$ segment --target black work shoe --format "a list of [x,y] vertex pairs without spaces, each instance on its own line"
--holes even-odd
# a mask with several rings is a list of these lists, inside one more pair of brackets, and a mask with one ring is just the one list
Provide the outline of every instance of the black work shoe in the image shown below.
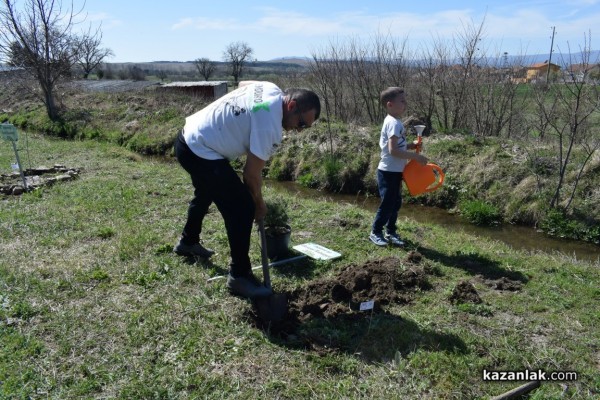
[[173,251],[177,254],[183,256],[197,256],[205,258],[209,258],[215,253],[213,250],[205,248],[201,244],[197,243],[198,244],[189,245],[185,244],[180,241],[174,248]]
[[266,297],[272,295],[272,290],[263,286],[253,274],[246,276],[235,277],[230,274],[229,273],[227,281],[227,287],[232,294],[251,299],[259,297]]

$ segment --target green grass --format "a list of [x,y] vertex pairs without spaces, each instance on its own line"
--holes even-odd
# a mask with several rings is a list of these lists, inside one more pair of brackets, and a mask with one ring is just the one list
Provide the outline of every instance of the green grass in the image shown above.
[[497,208],[482,201],[476,200],[469,201],[465,201],[459,204],[459,208],[462,215],[470,222],[477,225],[493,225],[499,223],[501,220],[501,214]]
[[[317,329],[343,345],[326,350],[292,346],[253,327],[247,315],[251,304],[228,294],[222,281],[207,283],[209,277],[226,273],[229,260],[227,239],[221,217],[213,205],[206,219],[203,234],[207,246],[218,251],[210,262],[188,262],[169,251],[178,238],[192,191],[188,176],[176,163],[141,158],[121,147],[89,141],[66,141],[31,135],[28,155],[34,165],[59,163],[82,169],[79,179],[20,196],[0,199],[0,398],[68,399],[91,398],[152,398],[177,399],[200,398],[416,398],[483,398],[495,396],[523,383],[483,383],[481,370],[577,370],[579,381],[559,383],[544,382],[531,396],[535,399],[555,398],[586,399],[600,395],[598,372],[600,333],[598,329],[599,265],[578,261],[563,255],[520,252],[498,243],[432,225],[420,225],[402,216],[399,227],[408,244],[407,249],[376,248],[365,238],[374,215],[358,207],[326,200],[303,200],[284,194],[293,231],[292,244],[313,241],[342,253],[343,258],[330,262],[309,261],[292,267],[274,270],[272,277],[276,290],[296,288],[340,270],[344,266],[395,255],[404,261],[410,249],[421,252],[432,288],[417,293],[412,304],[390,306],[362,322],[311,323],[301,329]],[[447,297],[461,280],[472,281],[484,302],[476,305],[452,304]],[[522,291],[494,291],[485,281],[503,277],[522,282]],[[8,172],[14,154],[7,142],[0,142],[0,173]],[[253,236],[250,256],[254,265],[260,265],[258,234]],[[266,197],[275,196],[267,181]]]

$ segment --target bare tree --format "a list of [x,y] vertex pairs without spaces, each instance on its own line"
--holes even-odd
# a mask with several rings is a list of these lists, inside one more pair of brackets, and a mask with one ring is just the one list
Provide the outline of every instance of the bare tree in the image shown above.
[[326,113],[328,120],[332,117],[335,116],[345,121],[349,121],[352,114],[349,104],[346,98],[346,94],[349,90],[344,85],[345,80],[342,71],[344,61],[345,51],[341,45],[332,40],[328,45],[317,51],[312,54],[313,59],[309,66],[310,70],[309,80],[319,95],[325,102]]
[[[577,176],[563,210],[567,211],[573,200],[582,173],[586,165],[592,158],[594,154],[600,147],[600,141],[592,116],[600,111],[600,91],[597,85],[590,84],[585,75],[579,80],[573,74],[568,77],[563,75],[563,84],[554,88],[553,93],[558,103],[558,116],[547,115],[553,133],[557,140],[559,169],[558,181],[550,205],[553,209],[561,204],[562,197],[561,192],[564,186],[567,171],[578,168]],[[587,35],[583,49],[580,52],[583,71],[589,71],[591,51],[591,34]],[[573,149],[576,145],[583,148],[586,154],[585,158],[578,165],[573,159]],[[569,59],[567,63],[563,61],[563,65],[573,65],[572,54],[569,48]]]
[[237,86],[238,81],[242,74],[244,66],[248,61],[250,61],[253,54],[253,50],[248,44],[244,42],[239,41],[229,44],[223,54],[223,60],[229,63],[231,68],[230,72],[234,79],[235,86]]
[[106,63],[104,63],[98,67],[98,71],[102,71],[102,78],[107,79],[114,79],[115,74],[111,65]]
[[204,78],[207,82],[214,73],[216,69],[216,64],[208,58],[199,58],[194,61],[194,63],[198,73]]
[[370,41],[366,42],[357,38],[351,38],[342,43],[335,41],[331,41],[328,46],[312,54],[313,60],[310,65],[311,77],[315,87],[325,101],[326,110],[334,116],[345,121],[376,123],[384,118],[384,111],[379,102],[379,94],[382,89],[388,86],[404,86],[408,79],[408,66],[406,62],[406,41],[396,41],[391,36],[378,33],[372,37]]
[[160,69],[156,71],[156,76],[162,81],[163,81],[168,78],[168,74],[167,70],[163,69]]
[[444,94],[449,102],[446,111],[445,120],[450,123],[444,127],[449,130],[462,129],[468,128],[467,108],[465,106],[469,89],[476,83],[476,75],[481,60],[485,52],[480,50],[480,43],[483,37],[484,25],[484,20],[480,25],[476,26],[472,24],[467,25],[463,25],[463,30],[458,32],[457,36],[454,40],[455,53],[458,57],[459,63],[449,69],[449,73],[444,76],[446,80],[445,84],[446,90]]
[[422,55],[420,59],[416,60],[415,65],[415,73],[409,83],[409,91],[415,94],[411,96],[411,102],[418,115],[425,123],[429,130],[433,125],[433,117],[436,110],[437,99],[437,95],[439,88],[439,76],[438,71],[440,62],[430,48],[425,48],[421,53]]
[[84,40],[72,33],[75,23],[75,18],[80,14],[71,7],[63,10],[61,0],[24,0],[21,8],[16,6],[16,0],[2,0],[0,11],[0,57],[9,60],[12,65],[22,68],[39,83],[42,94],[42,100],[45,104],[48,116],[52,120],[58,120],[59,114],[55,97],[57,84],[70,78],[72,69],[80,57],[80,44]]
[[104,59],[115,55],[114,54],[111,49],[100,47],[102,39],[102,35],[99,28],[94,35],[87,34],[79,38],[77,45],[79,49],[79,58],[77,61],[78,65],[82,68],[84,79],[87,79],[90,73],[100,65],[104,60]]
[[129,66],[128,73],[130,78],[135,81],[142,81],[146,80],[146,73],[139,65],[135,65],[130,67]]
[[[592,53],[590,45],[591,35],[585,38],[585,43],[579,54],[581,74],[567,67],[575,64],[570,49],[562,63],[567,72],[562,75],[562,82],[555,83],[539,82],[533,86],[532,95],[537,113],[539,117],[530,122],[532,130],[538,132],[538,140],[552,151],[550,153],[542,147],[539,153],[529,157],[533,164],[539,160],[542,166],[547,165],[544,172],[551,178],[552,194],[548,204],[550,208],[557,209],[568,212],[578,191],[578,187],[588,165],[593,161],[595,155],[600,149],[600,138],[595,120],[600,110],[600,88],[588,79],[589,66],[595,64],[590,58]],[[547,162],[541,155],[546,155]]]

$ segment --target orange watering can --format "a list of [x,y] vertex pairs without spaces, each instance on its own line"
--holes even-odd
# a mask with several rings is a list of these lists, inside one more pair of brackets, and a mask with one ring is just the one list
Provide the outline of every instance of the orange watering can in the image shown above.
[[[424,193],[430,192],[435,190],[442,186],[445,176],[442,170],[438,165],[431,163],[423,165],[414,160],[410,160],[403,171],[403,178],[411,196],[415,196]],[[417,153],[419,153],[422,140],[422,133],[425,127],[424,125],[416,125],[415,128],[417,132]]]

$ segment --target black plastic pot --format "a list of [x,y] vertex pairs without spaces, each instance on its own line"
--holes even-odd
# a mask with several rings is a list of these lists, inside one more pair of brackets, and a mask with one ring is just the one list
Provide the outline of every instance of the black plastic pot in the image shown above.
[[284,258],[289,254],[289,248],[291,236],[291,227],[288,224],[284,227],[266,227],[265,231],[266,233],[267,255],[270,260],[276,260]]

